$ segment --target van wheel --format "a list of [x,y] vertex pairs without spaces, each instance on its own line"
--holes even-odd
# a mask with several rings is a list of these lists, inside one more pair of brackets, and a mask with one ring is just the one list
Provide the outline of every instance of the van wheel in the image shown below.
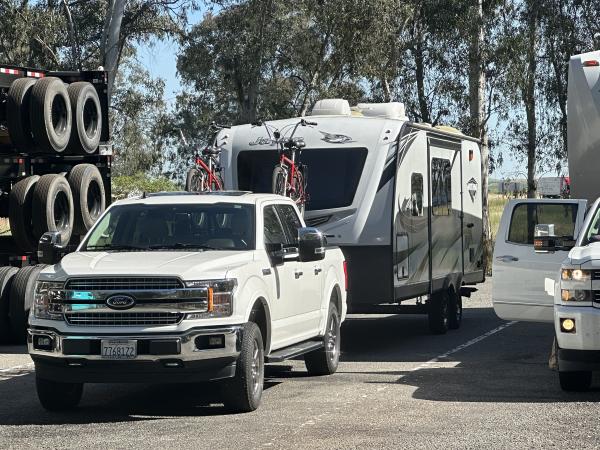
[[30,118],[30,107],[31,89],[37,80],[30,78],[22,78],[16,80],[11,84],[9,89],[6,110],[7,114],[6,119],[11,142],[19,151],[30,151],[34,147],[34,143],[31,131]]
[[18,268],[8,266],[6,267],[0,267],[0,344],[5,344],[10,342],[10,332],[9,311],[10,291],[14,275],[18,272]]
[[67,90],[62,80],[54,77],[47,77],[37,81],[31,91],[30,119],[31,127],[35,141],[42,152],[60,153],[64,151],[68,144],[70,139],[72,120],[71,105]]
[[105,193],[103,181],[100,173],[97,167],[91,164],[77,164],[68,175],[68,181],[72,191],[74,207],[74,223],[73,230],[75,234],[85,235],[104,211],[105,209]]
[[444,334],[447,332],[449,325],[449,296],[446,290],[439,292],[432,295],[428,303],[428,318],[430,331],[434,334]]
[[304,356],[305,364],[309,375],[313,376],[330,375],[336,372],[339,363],[340,349],[340,318],[335,304],[330,303],[329,308],[326,332],[323,338],[324,347],[309,353]]
[[562,390],[567,391],[579,392],[586,391],[590,388],[592,379],[592,371],[571,371],[567,372],[563,371],[559,371],[559,379]]
[[462,301],[462,297],[460,293],[456,293],[452,290],[449,295],[450,301],[449,306],[448,329],[456,329],[460,328],[462,320],[463,310]]
[[33,252],[37,249],[38,241],[33,233],[32,224],[32,213],[33,195],[36,184],[40,177],[38,175],[34,175],[21,180],[14,185],[9,195],[9,222],[12,235],[16,245],[24,252]]
[[37,265],[35,266],[27,266],[20,269],[14,277],[10,291],[9,310],[9,317],[12,341],[18,344],[25,343],[27,335],[28,317],[33,301],[35,285],[38,275],[46,265]]
[[73,197],[70,186],[66,179],[59,175],[51,174],[41,176],[35,188],[33,198],[33,228],[35,235],[38,240],[46,231],[55,231],[60,233],[61,241],[61,245],[68,245],[73,231],[74,213]]
[[229,411],[242,413],[254,411],[260,405],[264,384],[264,349],[262,335],[257,325],[252,322],[247,322],[242,329],[242,338],[241,351],[236,363],[236,373],[234,378],[223,383],[223,387],[224,405]]
[[83,383],[66,383],[47,380],[36,377],[36,388],[38,397],[43,407],[49,411],[57,411],[73,409],[79,404],[82,397],[83,389]]
[[98,148],[102,126],[102,118],[100,102],[96,90],[92,84],[87,82],[76,82],[69,85],[67,89],[70,101],[72,114],[72,128],[69,145],[69,151],[72,153],[78,153],[82,148],[85,154],[91,154]]

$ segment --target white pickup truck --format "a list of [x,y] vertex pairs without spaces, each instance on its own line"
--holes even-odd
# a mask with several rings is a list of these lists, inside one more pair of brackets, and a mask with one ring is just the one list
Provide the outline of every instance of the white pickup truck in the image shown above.
[[[115,203],[100,218],[75,251],[40,273],[35,289],[28,331],[28,348],[35,365],[38,397],[45,408],[51,410],[73,408],[80,402],[84,383],[125,382],[196,382],[222,379],[224,405],[233,411],[252,411],[259,406],[262,394],[265,362],[276,362],[302,355],[310,375],[332,374],[338,366],[340,347],[340,326],[346,315],[345,260],[337,247],[327,247],[323,235],[315,228],[306,228],[292,201],[279,195],[224,192],[207,194],[153,194]],[[58,261],[61,247],[56,234],[47,233],[40,242],[40,261]]]

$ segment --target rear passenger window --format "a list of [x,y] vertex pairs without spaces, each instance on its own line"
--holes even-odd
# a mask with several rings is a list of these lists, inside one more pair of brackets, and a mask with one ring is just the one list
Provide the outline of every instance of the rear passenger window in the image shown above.
[[298,238],[298,229],[302,227],[300,220],[294,209],[292,205],[277,205],[276,208],[282,220],[284,228],[288,235],[288,244],[297,244]]
[[534,232],[536,224],[554,224],[554,232],[556,236],[573,237],[574,233],[577,216],[578,204],[521,203],[515,206],[512,215],[508,237],[508,241],[513,243],[529,245],[533,245]]

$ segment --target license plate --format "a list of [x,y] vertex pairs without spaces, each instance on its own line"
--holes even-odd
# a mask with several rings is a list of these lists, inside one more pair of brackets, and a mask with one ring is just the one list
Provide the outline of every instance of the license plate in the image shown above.
[[101,354],[102,358],[115,360],[134,359],[137,355],[137,340],[101,340]]

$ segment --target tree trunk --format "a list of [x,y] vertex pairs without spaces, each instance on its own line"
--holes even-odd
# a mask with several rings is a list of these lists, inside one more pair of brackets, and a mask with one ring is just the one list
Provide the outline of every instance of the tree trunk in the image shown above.
[[108,74],[108,86],[107,93],[110,102],[113,86],[116,76],[120,59],[122,47],[121,36],[121,27],[125,9],[126,0],[110,0],[107,12],[107,20],[105,21],[103,33],[104,45],[102,56],[103,65]]
[[527,22],[527,61],[523,99],[526,113],[527,125],[527,180],[528,190],[527,194],[528,198],[535,198],[536,191],[535,180],[536,159],[537,145],[537,128],[535,97],[535,81],[537,73],[536,48],[537,38],[537,14],[535,0],[528,1]]
[[387,76],[385,75],[384,74],[381,78],[381,83],[383,94],[383,96],[384,102],[389,103],[391,100],[391,92]]
[[425,89],[425,80],[424,59],[422,41],[422,35],[418,33],[417,41],[414,48],[415,62],[415,73],[417,88],[417,92],[420,116],[423,122],[431,123],[431,118],[429,109],[427,103]]

